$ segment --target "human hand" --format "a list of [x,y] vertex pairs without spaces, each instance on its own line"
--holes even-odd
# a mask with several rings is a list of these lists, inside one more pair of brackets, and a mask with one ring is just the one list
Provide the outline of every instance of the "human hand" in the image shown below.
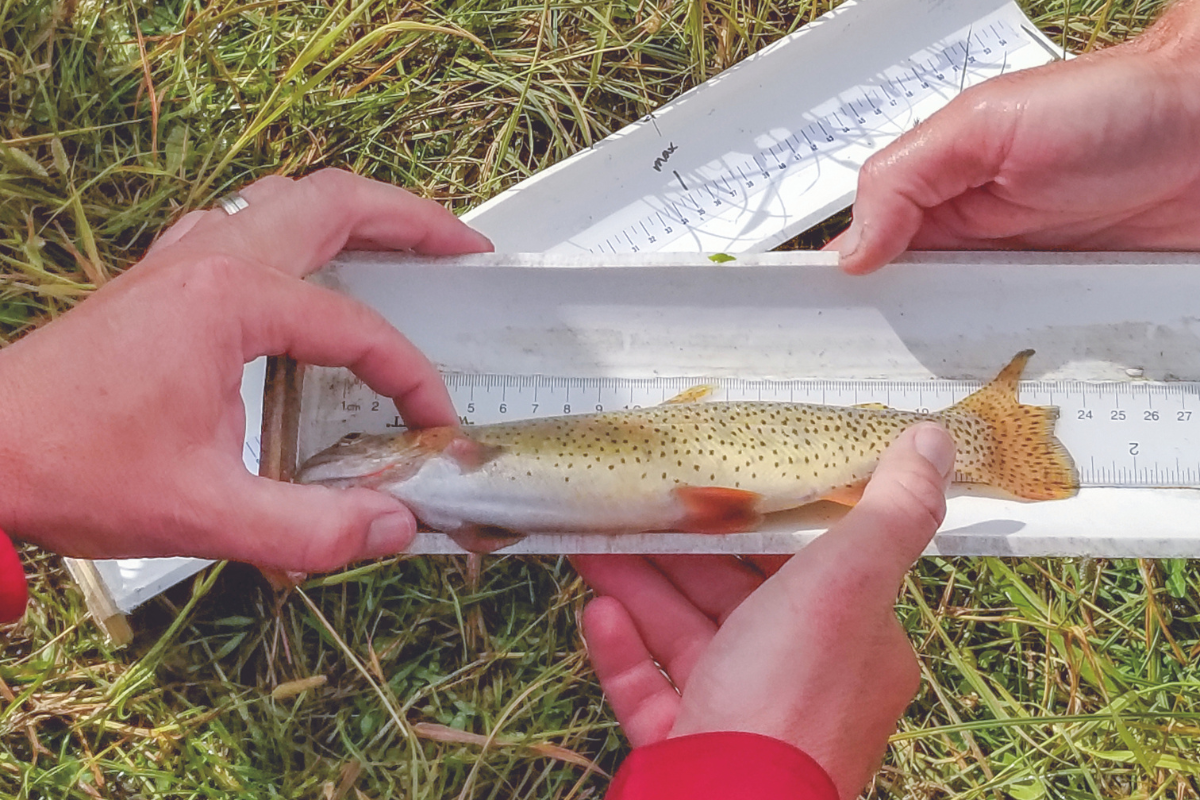
[[584,609],[583,625],[592,665],[622,727],[635,747],[690,734],[721,731],[758,733],[791,743],[824,767],[843,798],[854,798],[876,771],[897,720],[919,686],[918,664],[892,608],[903,577],[944,519],[946,490],[954,459],[954,441],[934,424],[922,424],[904,433],[885,453],[860,503],[826,533],[793,557],[656,556],[576,556],[575,565],[599,596]]
[[285,484],[250,475],[242,463],[245,411],[239,394],[243,365],[258,356],[285,353],[310,364],[347,366],[379,393],[394,398],[405,421],[417,427],[458,422],[438,372],[415,348],[377,313],[346,297],[299,280],[344,248],[413,250],[431,255],[489,251],[490,243],[437,204],[393,187],[331,169],[298,180],[270,177],[241,190],[249,206],[232,217],[221,210],[194,211],[168,230],[140,262],[61,318],[0,351],[0,529],[66,555],[91,558],[182,555],[239,560],[281,569],[319,571],[404,549],[415,533],[415,520],[404,506],[382,493]]
[[853,222],[828,248],[839,250],[842,268],[857,275],[875,270],[907,249],[1197,249],[1200,245],[1200,0],[1187,0],[1173,4],[1156,25],[1134,40],[1093,54],[993,79],[966,91],[926,121],[868,160],[860,173]]

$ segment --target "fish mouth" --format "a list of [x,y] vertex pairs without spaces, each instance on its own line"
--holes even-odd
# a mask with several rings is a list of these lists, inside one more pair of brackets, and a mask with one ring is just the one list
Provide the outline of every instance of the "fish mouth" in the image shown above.
[[295,482],[303,484],[318,484],[331,486],[354,485],[363,485],[371,478],[389,470],[394,464],[390,459],[354,457],[342,453],[325,451],[318,453],[307,460],[296,473]]
[[384,475],[392,475],[397,469],[413,462],[416,453],[407,436],[397,437],[382,435],[351,434],[330,447],[315,454],[305,461],[296,472],[295,482],[305,484],[317,484],[342,488],[354,486],[365,486],[373,488],[382,480]]
[[302,484],[318,484],[335,486],[342,482],[359,481],[380,471],[375,465],[353,465],[336,456],[324,458],[319,454],[304,463],[295,476],[295,482]]

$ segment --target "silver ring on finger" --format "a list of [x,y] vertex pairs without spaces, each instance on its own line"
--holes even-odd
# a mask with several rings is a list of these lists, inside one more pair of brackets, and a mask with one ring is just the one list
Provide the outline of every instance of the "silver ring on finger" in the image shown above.
[[216,201],[216,205],[227,214],[231,216],[249,207],[249,205],[246,199],[236,190],[220,197]]

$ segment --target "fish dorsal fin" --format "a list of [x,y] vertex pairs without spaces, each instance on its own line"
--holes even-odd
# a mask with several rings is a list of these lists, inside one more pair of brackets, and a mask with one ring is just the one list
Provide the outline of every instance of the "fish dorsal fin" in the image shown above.
[[701,384],[689,388],[666,400],[661,404],[666,405],[673,405],[686,404],[700,402],[709,398],[715,393],[716,387],[709,384]]
[[[1079,489],[1078,474],[1070,455],[1053,433],[1059,411],[1056,407],[1024,405],[1018,402],[1019,379],[1034,350],[1027,350],[1020,353],[988,384],[938,415],[958,442],[961,463],[973,462],[976,466],[962,471],[961,478],[995,487],[1021,498],[1033,500],[1063,499],[1074,495]],[[976,426],[982,421],[986,437],[965,435],[971,422]],[[955,435],[957,427],[964,435]]]
[[852,407],[859,409],[882,411],[891,409],[885,404],[877,402],[870,402],[868,403],[857,404]]

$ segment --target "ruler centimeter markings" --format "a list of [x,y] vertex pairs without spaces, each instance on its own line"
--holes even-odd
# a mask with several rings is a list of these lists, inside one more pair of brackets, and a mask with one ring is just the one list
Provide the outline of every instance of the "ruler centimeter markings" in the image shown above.
[[[1200,488],[1200,382],[1093,382],[1065,380],[1022,382],[1020,399],[1025,404],[1057,406],[1061,411],[1055,432],[1076,462],[1083,487]],[[834,379],[762,380],[677,378],[585,378],[452,373],[443,376],[464,425],[654,406],[692,386],[704,384],[716,387],[712,400],[758,400],[852,406],[875,401],[902,410],[936,412],[957,402],[982,385],[972,381],[920,380],[899,381]],[[339,394],[331,394],[312,417],[320,420],[321,448],[352,431],[387,432],[403,427],[391,403],[357,381],[345,380]]]
[[848,148],[862,145],[876,150],[919,122],[915,106],[938,95],[945,103],[965,88],[1005,72],[1011,54],[1032,42],[1030,36],[997,18],[969,28],[884,70],[872,84],[855,86],[798,117],[797,130],[776,130],[758,135],[751,147],[741,146],[692,170],[669,162],[684,143],[669,142],[655,169],[662,173],[664,183],[656,194],[638,199],[553,250],[585,250],[593,254],[650,252],[663,249],[673,241],[722,219],[752,213],[760,204],[754,201],[786,180],[789,192],[804,193],[804,179],[819,180],[823,161],[834,159]]

